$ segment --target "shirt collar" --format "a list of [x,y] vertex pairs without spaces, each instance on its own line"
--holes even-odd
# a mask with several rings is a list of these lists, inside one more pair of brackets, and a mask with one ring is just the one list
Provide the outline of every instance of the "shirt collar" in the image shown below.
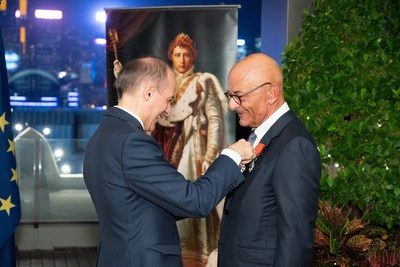
[[138,120],[144,130],[144,126],[142,121],[139,116],[132,112],[120,106],[116,105],[114,107],[118,108],[126,112],[132,116],[136,119]]
[[285,102],[281,107],[276,110],[273,114],[258,127],[255,129],[255,133],[257,137],[253,145],[255,148],[262,138],[266,133],[278,119],[288,111],[290,110],[290,109],[287,103]]

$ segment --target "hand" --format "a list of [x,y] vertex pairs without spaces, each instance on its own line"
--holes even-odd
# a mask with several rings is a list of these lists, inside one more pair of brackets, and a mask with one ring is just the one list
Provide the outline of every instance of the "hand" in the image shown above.
[[205,159],[202,164],[202,175],[204,175],[204,174],[210,165],[210,163],[208,163]]
[[114,66],[113,71],[115,78],[117,78],[123,67],[122,66],[122,65],[119,60],[114,60],[113,64]]
[[247,164],[251,162],[255,157],[255,151],[251,144],[244,139],[240,139],[240,140],[233,144],[228,147],[228,148],[233,150],[238,153],[241,157],[242,159],[241,164]]

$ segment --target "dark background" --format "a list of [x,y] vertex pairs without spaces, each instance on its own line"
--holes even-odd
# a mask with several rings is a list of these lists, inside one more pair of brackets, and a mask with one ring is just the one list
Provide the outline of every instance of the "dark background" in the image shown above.
[[104,28],[96,23],[94,15],[96,11],[104,10],[104,8],[133,7],[165,6],[188,5],[218,5],[222,4],[231,5],[240,5],[238,13],[238,39],[245,39],[250,53],[255,50],[255,44],[254,39],[260,36],[261,0],[229,0],[223,1],[201,0],[114,0],[72,0],[68,1],[62,0],[29,0],[28,5],[33,9],[59,9],[63,11],[63,17],[66,23],[70,23],[83,28],[88,27],[92,30],[97,28],[100,35],[104,34]]

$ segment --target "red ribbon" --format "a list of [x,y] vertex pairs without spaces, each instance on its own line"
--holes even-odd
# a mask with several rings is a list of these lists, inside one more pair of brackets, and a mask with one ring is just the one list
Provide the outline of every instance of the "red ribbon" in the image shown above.
[[255,149],[256,157],[258,157],[264,149],[266,146],[265,144],[259,143],[256,147]]

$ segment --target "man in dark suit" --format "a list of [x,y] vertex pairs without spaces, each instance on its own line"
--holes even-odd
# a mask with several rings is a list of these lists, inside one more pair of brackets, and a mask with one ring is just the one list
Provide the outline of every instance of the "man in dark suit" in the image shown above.
[[141,58],[128,62],[119,74],[115,84],[119,98],[118,105],[108,109],[104,119],[87,144],[84,162],[84,178],[98,215],[100,227],[100,238],[96,266],[107,267],[113,266],[120,267],[138,266],[151,267],[163,266],[170,267],[182,266],[179,239],[176,223],[177,218],[206,216],[221,200],[227,193],[243,181],[244,177],[237,164],[249,162],[254,156],[254,150],[248,142],[241,140],[222,151],[220,156],[204,175],[194,182],[186,179],[171,165],[166,161],[163,151],[152,137],[146,133],[153,131],[159,114],[168,115],[171,109],[171,102],[174,98],[176,84],[174,74],[165,62],[154,58]]
[[283,86],[283,76],[279,65],[271,58],[263,54],[252,54],[236,64],[231,70],[228,77],[228,90],[226,94],[229,100],[229,109],[236,111],[241,125],[253,128],[256,137],[253,145],[256,149],[257,159],[247,165],[245,172],[246,180],[227,195],[221,225],[218,252],[218,263],[220,267],[244,267],[257,266],[296,267],[311,266],[313,257],[314,229],[318,207],[319,180],[321,173],[321,161],[315,142],[310,134],[302,123],[289,108],[284,99]]

